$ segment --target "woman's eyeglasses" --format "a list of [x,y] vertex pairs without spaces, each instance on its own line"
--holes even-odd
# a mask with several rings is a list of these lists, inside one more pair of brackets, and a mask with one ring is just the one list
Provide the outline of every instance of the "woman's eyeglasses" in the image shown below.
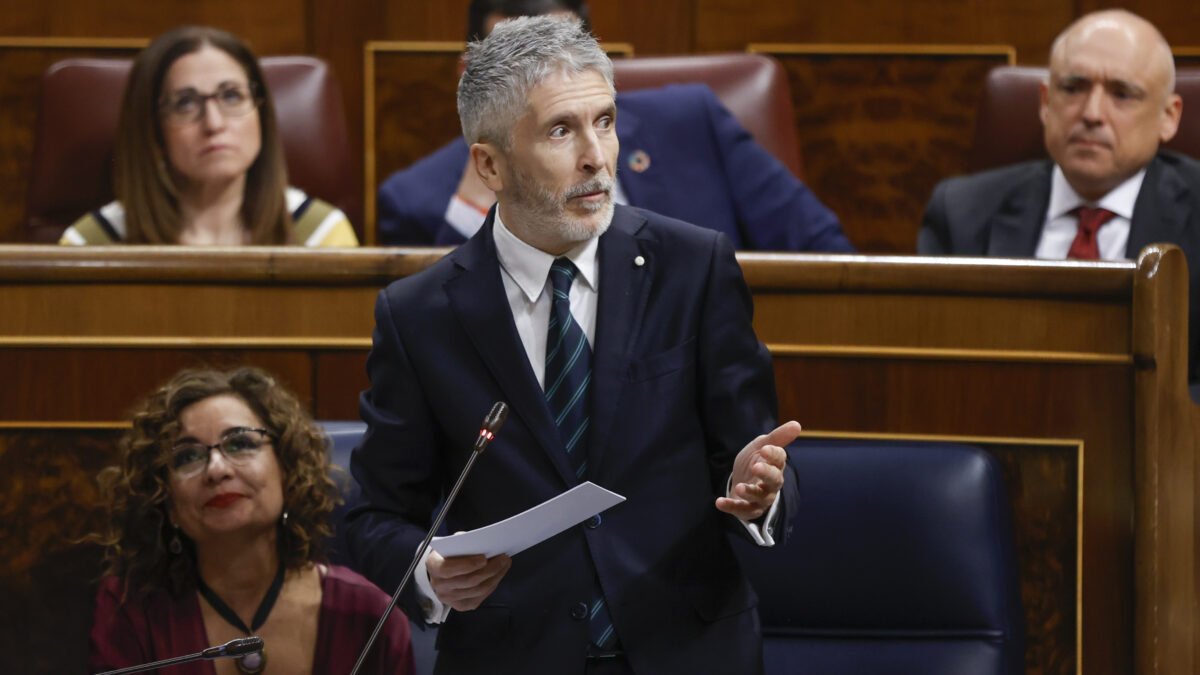
[[164,121],[172,125],[181,126],[197,122],[204,118],[208,108],[207,103],[210,99],[216,102],[222,115],[235,117],[247,115],[259,105],[261,101],[255,92],[255,86],[251,85],[231,84],[223,84],[214,93],[204,94],[189,88],[179,91],[163,101],[160,106]]
[[194,441],[178,443],[172,448],[169,466],[172,473],[181,478],[188,478],[203,472],[209,464],[212,450],[219,450],[226,461],[239,466],[244,465],[253,459],[262,447],[273,442],[273,436],[265,429],[239,427],[228,430],[216,444],[208,445]]

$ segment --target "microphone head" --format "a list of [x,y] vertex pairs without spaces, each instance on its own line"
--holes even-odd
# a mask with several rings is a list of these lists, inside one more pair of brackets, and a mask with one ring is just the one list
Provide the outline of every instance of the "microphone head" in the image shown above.
[[264,642],[260,637],[254,636],[235,639],[228,642],[223,646],[224,655],[232,657],[240,656],[261,651],[264,646]]
[[209,660],[223,658],[238,657],[262,651],[265,642],[259,637],[253,636],[234,639],[224,644],[207,648],[200,653],[201,658]]
[[503,402],[495,402],[483,421],[478,435],[475,440],[473,450],[476,453],[482,452],[492,440],[498,430],[505,421],[508,411],[507,404]]
[[484,421],[482,427],[485,430],[494,435],[503,424],[506,419],[508,412],[508,405],[504,402],[498,400],[492,407]]

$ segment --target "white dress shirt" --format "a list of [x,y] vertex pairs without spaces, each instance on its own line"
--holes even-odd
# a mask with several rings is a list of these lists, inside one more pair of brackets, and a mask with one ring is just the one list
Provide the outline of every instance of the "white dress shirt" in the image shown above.
[[1097,230],[1097,241],[1101,259],[1106,260],[1120,260],[1126,258],[1125,252],[1135,203],[1146,173],[1144,168],[1105,195],[1096,203],[1089,202],[1078,195],[1068,182],[1060,167],[1056,164],[1053,170],[1049,203],[1035,257],[1049,259],[1065,259],[1075,238],[1078,227],[1078,218],[1071,212],[1079,206],[1099,207],[1112,212],[1116,215]]
[[[502,281],[518,333],[539,384],[544,388],[545,354],[551,307],[552,289],[548,278],[551,266],[557,257],[544,252],[522,241],[505,226],[497,209],[493,227],[493,236],[502,273]],[[597,258],[598,238],[594,237],[564,253],[579,270],[569,292],[571,314],[586,336],[590,346],[594,345],[599,286]],[[417,593],[429,623],[445,622],[451,608],[438,600],[431,586],[425,563],[431,551],[427,550],[416,573]],[[741,521],[753,540],[760,546],[770,547],[775,544],[772,533],[782,499],[776,498],[763,520],[763,528],[757,523]],[[726,497],[732,485],[732,474],[727,482]]]

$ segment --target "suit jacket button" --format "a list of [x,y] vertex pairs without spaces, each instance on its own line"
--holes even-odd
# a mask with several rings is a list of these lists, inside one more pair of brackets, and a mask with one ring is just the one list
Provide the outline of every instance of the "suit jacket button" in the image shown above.
[[572,619],[581,620],[588,616],[588,605],[582,601],[572,606],[569,613]]
[[595,514],[584,523],[588,529],[595,529],[599,527],[602,521],[600,514]]

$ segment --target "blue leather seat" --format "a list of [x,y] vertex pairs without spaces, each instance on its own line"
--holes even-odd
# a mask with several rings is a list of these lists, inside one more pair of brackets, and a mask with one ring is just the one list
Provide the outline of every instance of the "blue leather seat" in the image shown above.
[[[823,675],[1006,675],[1024,672],[1023,620],[1009,503],[997,461],[979,448],[955,444],[888,441],[819,441],[804,439],[788,449],[799,470],[801,501],[787,544],[762,550],[738,538],[735,542],[746,573],[758,593],[767,674],[816,673]],[[366,428],[361,422],[323,422],[332,440],[333,463],[348,470],[350,453]],[[432,672],[436,631],[413,624],[413,641],[419,674]],[[358,500],[358,488],[346,472],[345,498],[350,505]],[[334,513],[338,525],[347,506]]]
[[326,542],[326,550],[331,562],[341,565],[352,567],[343,532],[342,524],[348,511],[359,502],[359,486],[350,474],[349,467],[350,454],[365,432],[365,423],[353,421],[325,421],[319,423],[324,429],[330,440],[331,462],[335,469],[332,477],[337,484],[344,503],[336,507],[333,514],[334,536]]
[[[335,468],[334,480],[338,483],[344,503],[335,508],[332,518],[334,526],[334,535],[327,543],[327,552],[331,562],[353,568],[343,531],[342,524],[348,511],[360,502],[360,488],[349,472],[351,452],[357,445],[366,429],[365,423],[358,421],[320,421],[321,425],[330,439],[331,462]],[[432,674],[436,655],[436,628],[426,628],[421,621],[410,621],[416,675]],[[394,591],[393,589],[382,589],[390,596]]]
[[998,462],[980,448],[953,444],[886,441],[817,441],[805,439],[788,448],[800,476],[801,502],[786,545],[766,550],[738,541],[744,569],[759,595],[766,673],[909,675],[1013,674],[1024,672],[1023,618],[1009,504]]

